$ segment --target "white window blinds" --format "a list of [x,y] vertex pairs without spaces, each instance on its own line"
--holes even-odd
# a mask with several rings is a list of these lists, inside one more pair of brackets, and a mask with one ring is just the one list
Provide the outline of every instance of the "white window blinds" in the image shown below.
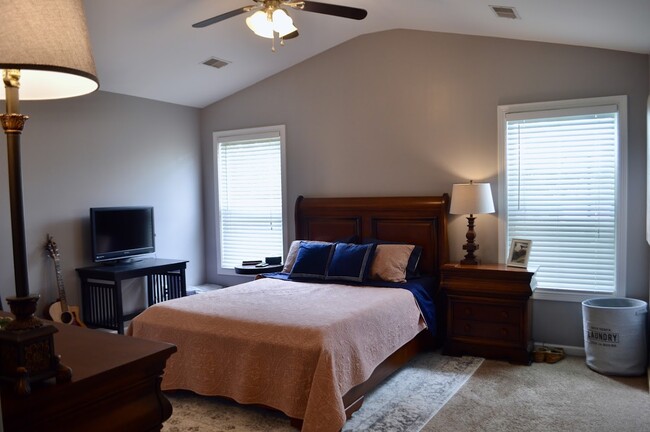
[[528,266],[539,266],[536,276],[539,288],[609,293],[616,292],[617,274],[617,221],[619,149],[618,114],[617,105],[505,114],[505,155],[506,245],[514,238],[529,239],[533,242]]
[[225,269],[232,269],[244,260],[263,259],[268,256],[283,256],[283,202],[282,169],[282,145],[279,133],[264,133],[246,137],[240,136],[217,140],[217,160],[220,236],[220,268]]

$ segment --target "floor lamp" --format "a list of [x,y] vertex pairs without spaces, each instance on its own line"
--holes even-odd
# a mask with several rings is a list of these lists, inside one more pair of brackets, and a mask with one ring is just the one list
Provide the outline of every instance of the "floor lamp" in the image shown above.
[[475,214],[494,213],[495,211],[490,185],[489,183],[474,183],[471,179],[469,184],[454,184],[452,188],[452,193],[450,209],[450,214],[468,214],[468,230],[466,235],[467,243],[462,247],[467,253],[462,261],[459,262],[462,264],[475,265],[479,264],[473,252],[479,249],[479,245],[474,241],[476,236],[474,229]]
[[83,95],[98,89],[98,83],[85,20],[82,0],[23,0],[15,2],[0,2],[0,14],[2,21],[0,28],[0,67],[5,88],[6,112],[0,116],[7,143],[9,188],[15,284],[15,297],[8,297],[7,301],[15,318],[0,334],[0,381],[13,383],[18,393],[29,394],[31,383],[54,377],[63,381],[69,371],[60,365],[54,351],[53,334],[57,331],[53,326],[45,324],[34,316],[39,295],[30,293],[28,278],[20,148],[20,139],[23,128],[28,117],[20,113],[19,100],[34,100],[57,99]]

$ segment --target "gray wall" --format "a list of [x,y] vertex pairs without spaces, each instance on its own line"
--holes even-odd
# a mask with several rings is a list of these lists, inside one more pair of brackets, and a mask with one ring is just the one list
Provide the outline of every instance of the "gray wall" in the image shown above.
[[[208,281],[229,284],[241,281],[235,277],[225,278],[216,274],[212,131],[280,124],[286,124],[289,215],[297,196],[346,196],[435,195],[450,191],[453,183],[471,180],[491,182],[497,203],[497,105],[626,94],[629,102],[629,162],[627,296],[648,299],[648,246],[644,240],[646,179],[646,100],[648,93],[648,59],[646,55],[551,44],[416,31],[396,30],[361,36],[336,47],[208,107],[201,111],[201,139],[203,148],[206,221],[206,271]],[[582,321],[580,303],[534,302],[534,338],[538,342],[582,346]],[[477,216],[477,237],[483,262],[497,262],[497,218],[495,214]],[[461,216],[450,216],[450,245],[452,261],[461,259],[467,220]],[[289,229],[293,238],[293,220]]]
[[[154,205],[157,257],[189,260],[187,275],[189,284],[202,283],[204,278],[202,189],[199,135],[199,113],[197,109],[99,91],[84,97],[54,101],[22,102],[21,112],[30,116],[22,136],[22,156],[24,201],[30,292],[41,294],[40,309],[57,298],[57,288],[53,263],[45,252],[46,233],[52,234],[59,248],[66,293],[71,304],[80,304],[80,290],[75,268],[91,264],[88,219],[89,208],[95,206]],[[4,145],[0,157],[0,215],[0,293],[3,298],[14,294],[13,261],[7,179],[7,157]],[[126,293],[129,298],[136,293]]]

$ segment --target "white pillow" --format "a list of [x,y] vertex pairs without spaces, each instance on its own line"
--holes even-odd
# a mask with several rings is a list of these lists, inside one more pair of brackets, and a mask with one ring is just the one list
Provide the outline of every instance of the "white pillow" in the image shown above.
[[374,258],[371,266],[369,275],[371,279],[402,283],[406,282],[406,270],[410,256],[414,248],[414,245],[398,244],[379,244],[376,248]]

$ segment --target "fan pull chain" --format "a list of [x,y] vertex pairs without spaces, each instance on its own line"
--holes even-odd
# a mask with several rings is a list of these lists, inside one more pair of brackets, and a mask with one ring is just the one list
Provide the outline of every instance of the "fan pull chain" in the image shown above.
[[[276,40],[276,35],[274,32],[274,36],[272,39],[272,52],[276,52],[275,44]],[[277,38],[280,42],[280,46],[285,46],[285,42],[283,38],[279,37],[279,35],[278,34]]]

